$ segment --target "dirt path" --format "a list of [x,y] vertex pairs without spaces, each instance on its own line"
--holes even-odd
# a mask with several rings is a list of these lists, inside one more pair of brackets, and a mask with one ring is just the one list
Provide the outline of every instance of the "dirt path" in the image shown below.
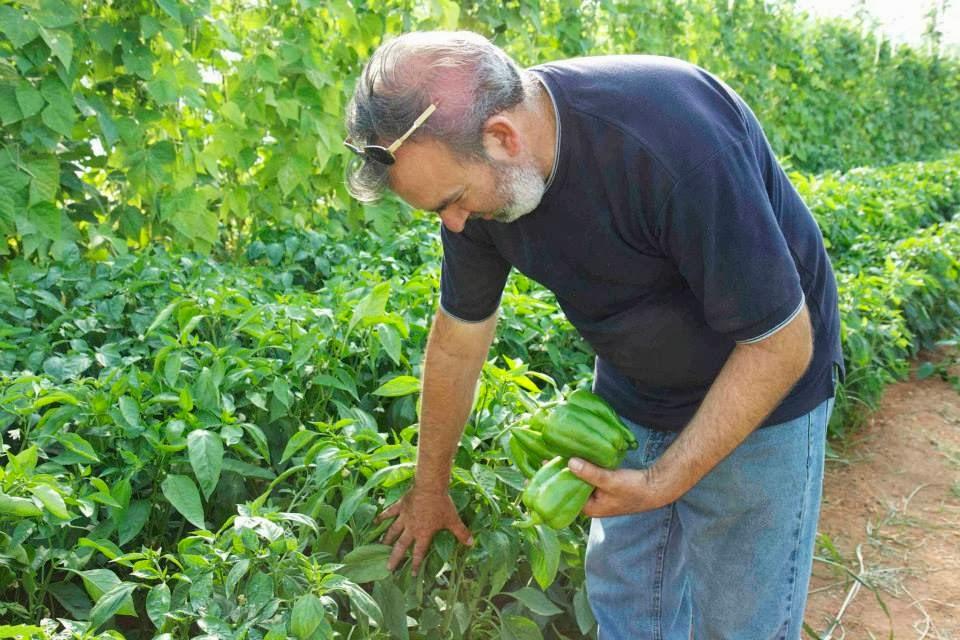
[[[840,460],[828,463],[824,491],[824,502],[819,530],[823,538],[814,567],[806,621],[819,638],[922,640],[960,640],[960,393],[935,376],[924,380],[912,380],[889,387],[877,412],[844,450],[838,452]],[[836,624],[836,619],[856,582],[834,562],[861,576],[862,583]]]

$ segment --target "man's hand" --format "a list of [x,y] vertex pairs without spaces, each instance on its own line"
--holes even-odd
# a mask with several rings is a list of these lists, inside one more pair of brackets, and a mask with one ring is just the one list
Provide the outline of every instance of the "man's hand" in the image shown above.
[[630,469],[608,470],[578,458],[571,458],[567,465],[573,473],[596,488],[583,509],[583,514],[592,517],[606,517],[652,510],[666,505],[678,499],[681,495],[667,487],[661,486],[650,469]]
[[408,549],[413,544],[412,561],[412,574],[417,575],[419,568],[427,553],[431,542],[436,533],[444,529],[450,530],[463,545],[473,545],[472,535],[459,516],[449,494],[445,492],[431,492],[420,490],[415,486],[408,493],[377,516],[376,523],[395,516],[397,518],[383,536],[383,543],[394,545],[387,566],[391,572],[400,564]]

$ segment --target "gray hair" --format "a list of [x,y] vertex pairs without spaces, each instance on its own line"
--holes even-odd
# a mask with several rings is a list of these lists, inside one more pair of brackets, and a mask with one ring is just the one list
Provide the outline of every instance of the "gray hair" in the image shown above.
[[[346,112],[346,127],[350,139],[355,145],[376,144],[387,146],[406,132],[418,116],[433,102],[438,108],[410,138],[432,138],[442,141],[459,157],[467,159],[486,159],[482,141],[483,125],[490,116],[520,104],[528,93],[524,86],[530,81],[514,60],[481,35],[466,31],[451,32],[433,31],[404,34],[381,45],[369,60],[359,78]],[[348,165],[347,184],[349,192],[360,201],[376,201],[388,185],[388,166],[358,157]]]

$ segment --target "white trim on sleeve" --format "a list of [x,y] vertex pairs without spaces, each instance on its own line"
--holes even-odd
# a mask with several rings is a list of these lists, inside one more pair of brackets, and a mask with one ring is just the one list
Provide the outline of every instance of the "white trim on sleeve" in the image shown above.
[[753,338],[735,341],[738,344],[751,344],[759,342],[767,338],[776,333],[789,324],[801,311],[805,303],[805,295],[802,293],[801,301],[795,310],[785,319],[779,324],[760,335]]

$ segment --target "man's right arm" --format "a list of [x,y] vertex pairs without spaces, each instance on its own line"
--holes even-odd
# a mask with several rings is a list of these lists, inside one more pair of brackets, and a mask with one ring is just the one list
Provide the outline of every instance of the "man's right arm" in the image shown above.
[[413,573],[417,572],[434,535],[442,529],[450,529],[463,544],[471,544],[471,534],[459,517],[448,493],[452,463],[465,425],[473,405],[476,384],[495,332],[496,314],[481,322],[469,323],[457,320],[441,310],[436,314],[428,340],[423,368],[421,409],[416,472],[413,487],[402,499],[384,511],[377,520],[397,516],[384,537],[385,544],[395,544],[387,566],[392,570],[399,564],[409,547],[413,544]]

